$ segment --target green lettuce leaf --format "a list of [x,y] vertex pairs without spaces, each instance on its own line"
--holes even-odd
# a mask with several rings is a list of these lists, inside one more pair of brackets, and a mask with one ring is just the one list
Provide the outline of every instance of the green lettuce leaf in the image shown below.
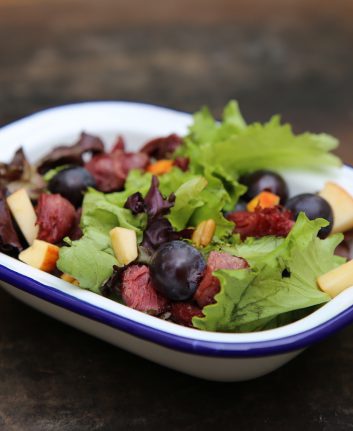
[[[205,172],[208,184],[206,188],[199,194],[198,199],[202,203],[194,212],[190,220],[190,226],[196,226],[204,220],[213,219],[216,224],[216,230],[214,238],[216,241],[230,236],[234,228],[234,224],[226,219],[223,214],[222,210],[226,209],[228,204],[234,208],[234,201],[225,188],[221,180],[208,172]],[[243,193],[246,189],[241,185],[237,183],[239,195]],[[233,187],[236,187],[235,182]]]
[[81,288],[88,289],[96,293],[100,293],[100,286],[109,278],[113,271],[113,265],[117,265],[117,260],[113,255],[110,246],[104,239],[108,237],[92,229],[89,233],[79,240],[71,242],[68,246],[60,247],[60,257],[56,265],[61,271],[69,274],[79,281]]
[[[225,219],[222,211],[234,207],[239,198],[247,189],[232,178],[220,179],[221,175],[215,176],[210,170],[206,170],[203,176],[190,172],[184,172],[177,168],[173,168],[170,172],[159,177],[161,193],[165,196],[175,193],[176,198],[175,203],[167,217],[176,231],[181,230],[187,227],[194,227],[202,221],[211,218],[215,220],[217,227],[215,236],[215,240],[229,236],[234,228],[234,224]],[[150,173],[143,173],[140,171],[131,171],[126,184],[127,191],[106,195],[109,202],[113,202],[123,205],[129,195],[139,190],[143,196],[146,194],[150,185],[152,176]],[[137,187],[132,185],[136,183]]]
[[338,141],[333,137],[326,134],[318,134],[306,133],[294,135],[289,124],[281,124],[278,116],[274,116],[270,121],[264,124],[256,123],[246,125],[235,102],[230,102],[225,109],[222,122],[218,124],[206,108],[194,115],[194,123],[191,127],[188,135],[184,141],[184,145],[178,150],[177,155],[190,157],[190,170],[199,174],[203,174],[204,170],[212,167],[213,172],[222,172],[233,178],[258,169],[284,169],[288,168],[311,169],[323,169],[323,167],[340,166],[341,162],[338,158],[329,152],[337,147]]
[[278,248],[286,240],[281,237],[270,236],[266,236],[258,239],[253,237],[248,238],[244,241],[234,241],[234,244],[231,245],[225,244],[220,247],[219,250],[220,251],[226,252],[234,256],[240,256],[246,260],[251,268],[255,265],[259,265],[261,259],[266,259],[268,255]]
[[59,258],[57,265],[60,270],[71,275],[79,281],[81,287],[99,293],[100,286],[109,278],[113,271],[113,265],[119,265],[114,255],[109,234],[110,230],[117,226],[135,230],[137,235],[138,243],[142,240],[143,233],[146,223],[146,214],[140,214],[134,217],[130,211],[118,205],[126,201],[122,199],[120,193],[104,194],[93,189],[89,189],[84,198],[82,210],[81,225],[84,235],[82,238],[76,241],[68,241],[68,246],[61,247]]
[[[215,297],[216,303],[203,308],[204,318],[194,317],[193,322],[195,327],[205,330],[229,332],[245,332],[273,327],[273,321],[277,325],[288,321],[289,313],[301,310],[308,310],[312,307],[320,305],[330,300],[329,296],[318,289],[316,282],[318,276],[331,270],[344,262],[342,258],[333,255],[336,247],[342,240],[342,235],[334,235],[322,241],[316,236],[320,228],[326,226],[328,222],[322,219],[311,221],[301,212],[293,229],[285,240],[279,241],[273,237],[246,243],[235,246],[237,255],[246,258],[251,264],[250,269],[236,270],[221,270],[214,273],[221,282],[221,290]],[[285,269],[289,276],[282,276]]]
[[196,209],[201,207],[204,205],[204,201],[200,197],[200,195],[207,185],[207,180],[201,176],[195,176],[179,186],[175,193],[175,203],[167,217],[176,231],[177,230],[181,230],[185,228]]
[[170,213],[167,217],[177,231],[192,226],[197,226],[202,220],[213,219],[216,223],[217,227],[214,239],[216,240],[227,237],[231,234],[234,227],[233,223],[228,221],[223,215],[223,210],[234,207],[240,196],[246,191],[246,187],[238,183],[236,180],[228,178],[223,180],[219,177],[215,176],[212,171],[208,169],[204,171],[204,176],[196,175],[190,172],[184,172],[179,169],[174,168],[171,172],[160,177],[160,188],[163,194],[175,193],[176,199],[175,204]]
[[108,236],[111,229],[117,226],[120,226],[129,229],[135,230],[139,243],[142,239],[143,233],[147,220],[146,214],[139,214],[135,216],[131,213],[131,211],[122,207],[126,200],[121,200],[120,192],[107,194],[91,189],[90,189],[85,195],[82,208],[81,227],[84,233],[87,233],[90,229],[94,229]]

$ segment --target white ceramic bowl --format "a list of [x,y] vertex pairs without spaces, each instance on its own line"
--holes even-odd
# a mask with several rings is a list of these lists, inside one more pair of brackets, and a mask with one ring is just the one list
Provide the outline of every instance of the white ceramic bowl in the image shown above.
[[[305,348],[331,334],[353,321],[353,288],[348,289],[308,317],[287,326],[262,332],[243,334],[231,334],[204,332],[170,323],[134,310],[88,291],[78,288],[44,272],[35,269],[0,253],[0,280],[4,289],[19,299],[49,315],[106,341],[168,367],[202,378],[221,381],[237,381],[255,378],[270,372],[292,359]],[[23,146],[30,161],[34,161],[58,144],[73,143],[81,131],[99,135],[110,145],[118,134],[125,136],[129,148],[136,149],[147,139],[175,132],[183,135],[191,121],[191,115],[153,106],[123,102],[94,102],[66,106],[50,109],[23,119],[0,129],[0,160],[8,161],[19,146]],[[298,172],[284,173],[292,193],[319,190],[328,178],[339,183],[353,194],[353,169],[346,166],[340,169],[320,174]]]

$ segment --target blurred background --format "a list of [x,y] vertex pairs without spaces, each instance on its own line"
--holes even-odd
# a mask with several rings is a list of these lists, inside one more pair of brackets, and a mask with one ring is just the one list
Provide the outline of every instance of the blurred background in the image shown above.
[[353,2],[345,0],[203,0],[51,0],[0,0],[0,124],[4,124],[35,111],[55,105],[86,100],[105,99],[143,101],[192,112],[207,103],[218,116],[229,98],[237,98],[247,120],[264,120],[274,113],[281,113],[284,119],[293,123],[296,130],[328,131],[347,143],[352,140],[353,50]]
[[[140,101],[192,112],[207,104],[218,117],[228,99],[237,98],[247,121],[266,120],[274,113],[281,113],[284,120],[292,123],[295,131],[325,131],[339,137],[342,143],[338,152],[346,162],[353,163],[353,0],[0,0],[0,126],[37,111],[57,105],[90,100],[123,100]],[[164,429],[173,430],[276,430],[345,431],[352,428],[353,418],[353,326],[314,347],[280,370],[259,380],[238,384],[215,384],[194,379],[166,369],[120,350],[55,321],[25,306],[0,290],[0,431],[15,431]]]

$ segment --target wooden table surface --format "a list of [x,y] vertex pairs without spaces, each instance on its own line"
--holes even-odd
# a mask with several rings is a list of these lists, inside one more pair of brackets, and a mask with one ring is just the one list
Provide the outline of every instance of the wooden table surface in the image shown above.
[[[338,136],[342,143],[338,152],[346,162],[353,163],[352,143],[353,139],[353,3],[348,1],[290,0],[240,0],[162,0],[146,2],[142,0],[0,0],[0,126],[49,106],[79,101],[102,99],[143,101],[192,112],[207,103],[218,116],[223,105],[231,98],[238,99],[247,120],[265,120],[273,113],[282,112],[283,119],[292,123],[295,130],[324,131]],[[238,384],[219,384],[202,381],[168,370],[113,347],[55,321],[27,307],[0,290],[0,430],[147,430],[152,429],[185,430],[213,429],[262,430],[347,430],[353,428],[353,326],[313,347],[277,372],[255,381]]]

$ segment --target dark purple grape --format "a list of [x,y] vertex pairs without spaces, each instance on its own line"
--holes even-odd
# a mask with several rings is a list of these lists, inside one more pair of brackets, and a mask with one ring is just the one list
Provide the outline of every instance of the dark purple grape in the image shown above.
[[325,238],[331,233],[333,225],[333,212],[331,207],[329,203],[318,195],[308,193],[304,193],[293,197],[287,201],[286,208],[292,211],[295,219],[297,218],[300,212],[304,212],[309,219],[312,220],[319,218],[322,218],[326,220],[330,223],[327,227],[323,228],[319,231],[319,238]]
[[84,167],[69,167],[64,169],[59,172],[49,181],[48,188],[51,193],[58,193],[71,202],[76,207],[81,206],[84,192],[86,191],[88,187],[96,187],[96,182],[92,175],[91,175]]
[[193,296],[204,273],[206,267],[206,263],[203,257],[199,251],[187,243],[180,241],[172,241],[162,245],[154,254],[151,261],[150,268],[152,281],[156,289],[169,299],[176,301],[181,301],[189,299]]
[[278,174],[272,171],[266,170],[259,170],[252,173],[242,176],[239,181],[248,187],[246,194],[241,198],[248,202],[256,196],[263,191],[269,191],[275,194],[280,197],[281,204],[284,204],[288,198],[288,187],[284,179]]

